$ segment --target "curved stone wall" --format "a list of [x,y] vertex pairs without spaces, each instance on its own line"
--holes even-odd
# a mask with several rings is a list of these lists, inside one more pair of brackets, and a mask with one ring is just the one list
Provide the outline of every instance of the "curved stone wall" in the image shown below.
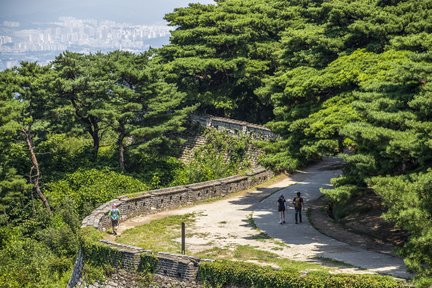
[[[159,212],[163,210],[178,208],[184,205],[192,204],[199,201],[225,195],[247,189],[263,182],[274,176],[272,172],[260,167],[247,174],[228,177],[216,180],[143,192],[129,197],[125,196],[114,199],[101,205],[82,221],[82,227],[90,226],[103,231],[110,227],[110,221],[108,213],[113,203],[117,204],[121,212],[121,221],[141,215],[146,215]],[[85,261],[82,251],[80,250],[77,257],[68,287],[117,287],[123,287],[121,283],[129,279],[129,283],[126,287],[134,287],[133,276],[139,265],[139,253],[152,253],[141,248],[102,240],[102,242],[111,248],[122,252],[118,262],[122,264],[123,269],[116,271],[119,272],[106,283],[101,283],[90,286],[82,281],[82,271]],[[156,272],[158,279],[164,283],[170,282],[175,287],[182,287],[182,282],[189,282],[188,287],[200,287],[196,282],[198,273],[198,263],[203,260],[194,257],[165,253],[159,253],[155,256],[160,260]]]
[[178,186],[148,191],[130,196],[123,196],[112,200],[103,204],[97,208],[88,216],[82,221],[82,227],[91,226],[103,231],[110,227],[110,221],[108,213],[114,203],[118,205],[118,207],[121,212],[121,221],[137,216],[152,214],[164,210],[176,208],[202,200],[224,195],[249,188],[270,178],[274,174],[263,168],[257,168],[243,176],[240,175],[228,177],[216,180],[198,183],[182,186]]
[[[156,213],[164,210],[177,208],[203,200],[247,189],[263,182],[274,176],[273,172],[260,168],[256,168],[246,175],[237,175],[216,180],[148,191],[114,199],[101,205],[82,221],[82,227],[90,226],[103,231],[107,230],[111,225],[108,213],[114,203],[118,205],[121,212],[121,221],[138,216]],[[120,252],[120,262],[123,268],[119,270],[105,283],[97,283],[92,285],[82,282],[82,270],[85,263],[84,253],[80,250],[77,256],[68,287],[134,287],[134,273],[139,265],[139,254],[144,253],[152,253],[141,248],[102,240],[105,245]],[[198,273],[198,263],[203,260],[197,258],[182,255],[163,253],[159,253],[155,256],[160,260],[156,272],[163,287],[200,287],[200,284],[196,282]],[[269,140],[277,137],[266,127],[236,120],[205,115],[193,115],[191,121],[206,127],[211,127],[230,133],[246,133],[256,139]],[[186,286],[181,283],[189,282]],[[167,282],[172,283],[168,286]]]

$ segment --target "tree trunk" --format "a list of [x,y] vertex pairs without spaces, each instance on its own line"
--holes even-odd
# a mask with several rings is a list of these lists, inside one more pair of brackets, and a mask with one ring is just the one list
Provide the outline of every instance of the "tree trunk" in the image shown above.
[[93,141],[93,151],[95,159],[96,160],[98,156],[98,152],[100,144],[100,142],[99,135],[97,130],[96,130],[91,133],[91,134]]
[[125,167],[124,150],[124,145],[123,141],[125,136],[124,128],[122,127],[121,126],[119,133],[117,142],[119,155],[119,166],[121,170],[121,171],[125,171]]
[[[40,187],[40,179],[41,175],[38,162],[36,155],[34,151],[32,138],[30,133],[29,130],[22,129],[23,134],[24,134],[29,151],[32,164],[32,166],[30,174],[30,181],[33,182],[35,190],[42,201],[49,214],[52,215],[52,213],[48,200],[42,191]],[[33,171],[35,171],[34,175]]]
[[95,117],[90,116],[88,119],[89,126],[88,129],[89,133],[90,133],[93,140],[93,151],[95,159],[96,160],[97,160],[100,143],[99,130],[98,119]]

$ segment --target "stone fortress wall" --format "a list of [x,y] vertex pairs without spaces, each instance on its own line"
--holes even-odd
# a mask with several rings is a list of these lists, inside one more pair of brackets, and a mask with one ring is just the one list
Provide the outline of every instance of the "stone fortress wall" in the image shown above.
[[194,203],[198,201],[224,195],[249,188],[270,178],[273,174],[269,171],[262,168],[257,168],[243,176],[241,175],[228,177],[220,179],[181,186],[170,187],[161,189],[147,191],[142,193],[135,194],[132,196],[123,196],[112,200],[103,204],[97,208],[88,216],[82,221],[82,227],[91,226],[100,230],[104,231],[109,228],[111,224],[108,213],[111,208],[112,204],[117,204],[121,214],[121,221],[123,221],[141,215],[146,215],[159,212],[165,210],[172,209]]
[[[141,248],[128,245],[120,244],[104,240],[100,240],[111,248],[117,250],[117,258],[112,260],[122,269],[116,269],[112,275],[102,283],[87,283],[82,277],[82,271],[85,260],[81,251],[78,254],[73,272],[67,287],[87,287],[91,288],[108,287],[124,287],[128,288],[143,287],[140,277],[137,272],[141,264],[141,255],[146,254],[153,255],[153,252]],[[204,260],[194,257],[177,254],[163,253],[161,252],[154,255],[159,260],[154,275],[153,282],[157,283],[157,287],[186,287],[191,288],[198,287],[202,287],[197,280],[199,262],[204,261],[211,261],[209,260]]]
[[[247,174],[228,177],[216,180],[148,191],[127,196],[119,197],[101,205],[82,221],[82,227],[93,227],[102,231],[109,229],[111,224],[108,213],[113,203],[117,204],[122,214],[121,221],[141,215],[146,215],[195,203],[199,201],[225,195],[252,187],[271,178],[273,173],[263,168],[256,168]],[[135,279],[135,273],[139,266],[142,253],[152,254],[152,252],[141,248],[102,240],[105,245],[120,252],[116,263],[121,263],[121,268],[104,283],[99,283],[88,285],[82,278],[82,272],[85,261],[82,251],[78,253],[71,277],[67,287],[139,287]],[[198,273],[198,263],[204,260],[189,256],[165,253],[157,253],[156,256],[159,260],[155,273],[157,280],[162,287],[201,287],[196,281]],[[194,116],[193,120],[202,125],[215,128],[245,132],[249,131],[262,139],[272,139],[276,136],[264,127],[230,119],[205,116]]]
[[[264,126],[226,118],[210,116],[211,115],[194,115],[190,118],[192,125],[198,125],[202,129],[211,128],[235,137],[237,136],[244,135],[254,140],[270,140],[278,138],[271,130]],[[186,131],[189,133],[183,146],[182,152],[179,158],[186,163],[192,160],[195,149],[206,144],[207,140],[205,136],[199,129],[192,129],[192,131]],[[246,156],[249,161],[252,165],[252,167],[258,167],[258,159],[262,151],[253,146],[248,149]]]
[[192,115],[191,119],[193,123],[198,123],[204,127],[210,127],[233,134],[237,134],[242,133],[249,135],[253,138],[257,139],[266,140],[275,139],[277,136],[267,127],[246,122],[227,118],[217,117],[209,115]]

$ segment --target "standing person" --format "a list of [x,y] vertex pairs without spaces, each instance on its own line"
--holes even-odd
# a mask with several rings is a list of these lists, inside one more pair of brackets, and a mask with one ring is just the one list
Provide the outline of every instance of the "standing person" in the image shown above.
[[280,213],[280,224],[285,224],[285,203],[286,201],[283,195],[281,195],[278,200],[278,210]]
[[302,223],[302,215],[301,211],[304,210],[304,201],[302,197],[301,196],[300,197],[301,193],[297,191],[297,196],[294,198],[292,203],[293,203],[295,210],[295,224]]
[[109,215],[111,219],[112,229],[114,235],[118,235],[117,234],[116,230],[119,224],[120,214],[120,213],[119,209],[118,209],[116,204],[113,204],[112,207],[111,211],[110,209],[108,216]]

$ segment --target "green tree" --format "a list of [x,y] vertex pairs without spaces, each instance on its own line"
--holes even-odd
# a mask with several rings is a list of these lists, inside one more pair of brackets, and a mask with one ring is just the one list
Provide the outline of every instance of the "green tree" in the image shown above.
[[[130,53],[117,51],[107,55],[112,65],[112,73],[115,83],[113,87],[113,95],[111,100],[111,127],[117,134],[117,144],[120,170],[125,170],[125,153],[128,148],[131,153],[136,155],[143,154],[152,154],[158,157],[166,155],[173,155],[179,143],[177,135],[184,130],[186,121],[190,113],[195,109],[196,105],[186,106],[185,93],[179,92],[175,85],[164,82],[164,75],[160,70],[160,66],[150,62],[155,53],[151,51],[138,55]],[[129,142],[126,146],[125,142]]]
[[78,123],[91,137],[93,142],[93,153],[96,160],[99,150],[102,135],[109,129],[109,120],[113,110],[111,98],[112,98],[114,81],[110,74],[108,59],[101,53],[87,55],[70,52],[65,52],[57,56],[53,63],[53,67],[57,74],[53,88],[58,98],[58,102],[65,106],[61,109],[72,109],[74,113],[74,119],[70,119]]
[[283,1],[247,1],[233,0],[231,1],[219,1],[212,5],[192,4],[186,8],[180,8],[165,16],[170,25],[178,27],[172,33],[170,44],[158,51],[161,60],[168,72],[167,79],[177,84],[180,90],[188,93],[188,100],[193,103],[201,102],[201,110],[214,114],[257,122],[264,122],[269,120],[272,115],[271,111],[272,107],[269,98],[261,98],[253,92],[262,84],[262,78],[276,70],[277,62],[277,57],[275,53],[279,48],[279,35],[285,23],[279,13],[287,3]]
[[[6,153],[11,151],[14,146],[11,142],[16,141],[25,145],[31,165],[28,169],[28,176],[29,180],[37,194],[42,201],[47,211],[51,214],[51,208],[48,200],[42,190],[41,177],[41,171],[37,154],[35,150],[35,137],[43,137],[45,127],[49,124],[44,118],[44,107],[43,105],[47,98],[47,93],[44,87],[46,83],[44,79],[47,69],[40,66],[35,63],[22,62],[20,67],[13,69],[2,74],[1,105],[3,107],[1,111],[2,124],[0,131],[2,135],[2,145]],[[5,154],[2,169],[5,177],[11,177],[14,173],[13,166],[8,166],[8,161],[14,161],[9,155]]]

